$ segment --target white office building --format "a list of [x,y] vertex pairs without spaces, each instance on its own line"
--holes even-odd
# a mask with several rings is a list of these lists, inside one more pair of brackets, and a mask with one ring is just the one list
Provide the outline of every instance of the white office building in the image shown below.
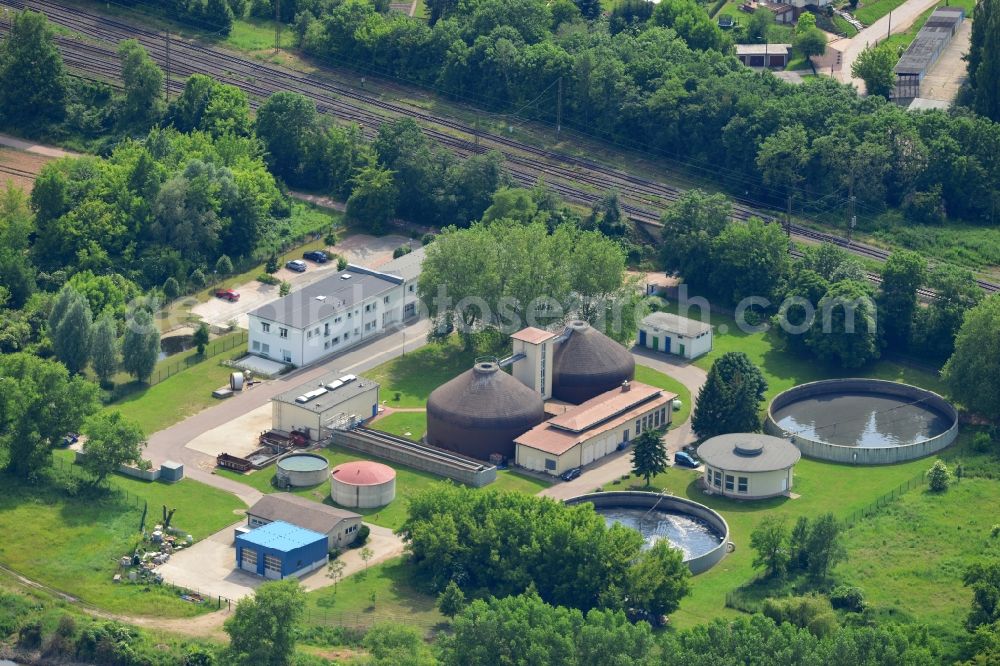
[[249,312],[248,351],[252,354],[298,366],[308,365],[353,347],[398,325],[416,313],[414,306],[407,308],[406,295],[408,290],[415,292],[415,279],[409,280],[401,276],[350,265],[344,270],[331,275],[277,300]]

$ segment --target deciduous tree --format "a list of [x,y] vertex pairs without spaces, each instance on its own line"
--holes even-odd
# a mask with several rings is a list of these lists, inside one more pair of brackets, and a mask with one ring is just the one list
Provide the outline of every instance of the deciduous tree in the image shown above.
[[72,374],[82,373],[90,358],[92,334],[92,317],[89,305],[83,297],[77,294],[69,304],[62,318],[57,322],[55,330],[51,332],[51,336],[54,352]]
[[1000,326],[1000,295],[994,294],[967,312],[955,342],[955,350],[943,369],[943,376],[952,397],[969,410],[991,419],[1000,417]]
[[127,320],[122,345],[122,366],[124,370],[140,381],[147,382],[155,367],[160,351],[160,333],[154,322],[150,313],[146,309],[139,308],[133,312],[132,316]]
[[862,79],[865,83],[867,94],[889,98],[895,84],[895,74],[894,69],[897,59],[890,47],[884,44],[866,48],[859,54],[852,66],[852,76]]
[[437,604],[438,608],[442,614],[448,617],[453,617],[461,611],[466,604],[465,596],[462,590],[454,581],[450,581],[444,590],[438,597]]
[[127,125],[147,128],[159,120],[163,113],[164,105],[162,100],[163,80],[163,73],[136,39],[129,39],[120,43],[118,48],[124,92],[121,109],[121,119]]
[[764,567],[768,576],[781,576],[786,570],[790,559],[789,546],[789,535],[783,516],[768,515],[764,517],[750,535],[750,545],[756,552],[753,563],[754,568]]
[[897,251],[892,254],[883,266],[881,289],[878,299],[879,313],[879,321],[885,336],[886,342],[900,349],[905,349],[909,345],[912,326],[917,307],[917,290],[926,282],[927,276],[926,261],[917,253],[906,251]]
[[54,42],[54,32],[43,14],[25,10],[14,13],[9,35],[0,44],[0,115],[9,125],[24,128],[39,128],[62,119],[65,113],[66,95],[66,80],[61,56]]
[[807,335],[804,343],[819,360],[846,368],[859,368],[881,356],[881,345],[877,325],[877,310],[868,284],[849,280],[844,280],[833,285],[820,302],[817,311],[817,321]]
[[224,629],[230,637],[230,643],[224,656],[227,662],[240,666],[256,666],[262,664],[277,666],[286,666],[292,663],[295,649],[297,624],[304,611],[305,605],[304,593],[297,578],[290,578],[285,580],[263,583],[253,596],[240,600],[233,614],[224,624]]
[[140,426],[117,411],[96,414],[88,420],[83,429],[88,438],[83,447],[84,457],[80,465],[94,477],[96,486],[101,484],[107,476],[118,469],[120,465],[136,464],[141,460],[142,450],[146,444],[146,438]]
[[91,365],[95,373],[101,382],[108,382],[114,375],[118,368],[119,363],[118,356],[116,323],[110,314],[106,312],[98,318],[93,330],[91,349]]

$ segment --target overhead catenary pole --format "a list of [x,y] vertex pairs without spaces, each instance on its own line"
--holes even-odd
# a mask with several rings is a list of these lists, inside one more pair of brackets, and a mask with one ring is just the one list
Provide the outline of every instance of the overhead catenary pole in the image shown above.
[[854,177],[852,173],[849,183],[849,218],[848,241],[849,245],[853,239],[853,233],[856,226],[856,220],[855,207],[856,197],[853,193],[854,185]]
[[790,239],[792,220],[792,194],[790,191],[787,197],[786,224],[786,234]]
[[557,106],[556,121],[556,126],[557,136],[561,131],[562,106],[563,96],[563,78],[561,75],[558,80]]
[[274,0],[275,4],[275,34],[274,51],[276,54],[279,50],[280,44],[281,23],[280,16],[280,0]]
[[166,102],[169,103],[169,90],[171,70],[170,47],[170,33],[168,29],[165,34],[165,65],[164,88],[164,94]]

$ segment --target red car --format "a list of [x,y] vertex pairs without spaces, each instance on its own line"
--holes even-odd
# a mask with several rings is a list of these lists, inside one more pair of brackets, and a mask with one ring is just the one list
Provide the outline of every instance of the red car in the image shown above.
[[240,294],[234,290],[230,289],[222,289],[215,292],[216,297],[233,302],[237,302],[240,298]]

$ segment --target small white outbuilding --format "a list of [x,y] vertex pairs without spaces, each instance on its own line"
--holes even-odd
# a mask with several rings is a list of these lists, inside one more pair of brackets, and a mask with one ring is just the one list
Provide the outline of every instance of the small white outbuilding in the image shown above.
[[656,312],[648,315],[642,319],[639,328],[638,346],[675,355],[692,360],[711,351],[713,346],[713,334],[711,325],[700,321],[665,312]]

